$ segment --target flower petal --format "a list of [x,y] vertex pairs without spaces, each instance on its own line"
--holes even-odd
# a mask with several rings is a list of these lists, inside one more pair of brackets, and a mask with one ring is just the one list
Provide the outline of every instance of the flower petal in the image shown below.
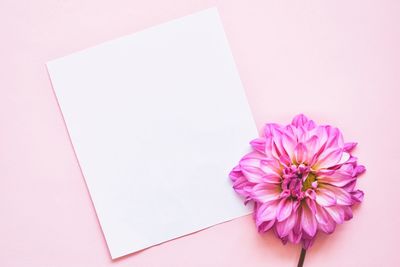
[[293,212],[294,213],[291,213],[289,217],[288,217],[284,220],[276,223],[276,229],[278,234],[281,238],[289,235],[289,234],[293,228],[297,221],[297,213]]
[[[305,194],[305,196],[313,200],[317,199],[316,198],[316,194],[315,190],[314,190],[310,188],[309,188],[304,192]],[[315,183],[314,181],[313,183]]]
[[302,241],[303,241],[302,243],[302,247],[307,250],[309,248],[312,246],[315,240],[315,237],[311,238],[303,238]]
[[280,184],[281,182],[281,177],[275,174],[266,174],[262,176],[262,182],[276,184]]
[[323,188],[318,188],[316,191],[316,201],[318,205],[323,206],[331,206],[336,204],[336,197],[334,193],[330,191]]
[[336,204],[339,205],[352,205],[353,203],[352,199],[351,194],[342,188],[341,187],[337,187],[325,184],[321,185],[320,184],[321,189],[326,189],[326,190],[331,192],[335,195],[336,199]]
[[294,150],[294,154],[296,162],[299,164],[300,164],[306,161],[307,159],[307,150],[306,146],[302,143],[298,143],[295,148]]
[[335,165],[341,165],[347,162],[350,158],[350,154],[347,152],[343,151],[342,156],[338,163]]
[[327,126],[317,126],[313,131],[313,135],[317,136],[318,137],[318,141],[315,147],[314,155],[317,157],[323,152],[326,146],[326,143],[328,139]]
[[[302,232],[298,233],[297,233],[293,230],[289,232],[288,239],[291,243],[298,244],[300,241],[302,237]],[[300,223],[298,222],[294,225],[300,225]]]
[[343,206],[344,214],[344,220],[347,221],[353,218],[353,215],[352,210],[350,206]]
[[279,161],[277,159],[273,158],[269,158],[265,159],[262,159],[260,162],[260,168],[266,173],[271,173],[280,176],[281,172],[281,165]]
[[357,165],[354,169],[353,174],[354,177],[357,177],[366,171],[366,170],[365,166],[361,165]]
[[345,143],[343,149],[345,150],[343,151],[350,152],[357,146],[357,143],[355,142],[347,142],[349,143]]
[[277,132],[281,132],[281,130],[282,126],[278,124],[274,123],[267,123],[264,127],[264,133],[265,137],[271,137]]
[[313,168],[315,169],[328,168],[337,165],[340,160],[341,160],[343,152],[341,148],[337,148],[333,149],[325,150],[319,157],[317,161],[314,165]]
[[307,151],[307,156],[306,163],[311,164],[312,162],[312,160],[317,151],[316,152],[318,142],[319,142],[318,136],[314,135],[313,135],[304,143],[306,147]]
[[292,121],[292,125],[296,126],[297,127],[303,126],[310,120],[303,114],[299,114],[294,117]]
[[303,203],[301,206],[302,213],[301,214],[301,222],[302,228],[306,234],[312,237],[313,236],[316,234],[317,226],[317,222],[315,216],[309,207],[306,203],[307,202],[303,202]]
[[354,180],[342,187],[342,188],[348,192],[351,192],[355,190],[355,186],[357,181],[355,178]]
[[253,183],[258,183],[262,181],[262,176],[263,178],[264,174],[261,169],[248,165],[242,165],[242,160],[241,163],[241,169],[243,174],[248,180],[249,181]]
[[309,131],[315,128],[316,128],[317,125],[316,124],[313,120],[309,120],[308,122],[304,124],[304,128],[308,130]]
[[257,183],[263,182],[263,177],[267,175],[270,177],[275,176],[275,178],[278,182],[280,179],[280,175],[274,170],[277,168],[275,160],[268,159],[262,154],[256,151],[250,153],[243,157],[239,163],[241,170],[246,177],[250,182]]
[[343,138],[342,134],[338,128],[330,126],[326,126],[326,129],[328,134],[328,138],[326,144],[326,149],[337,148],[343,148],[344,146]]
[[354,202],[358,203],[362,202],[362,201],[364,197],[364,192],[360,190],[356,190],[352,192],[351,191],[351,196]]
[[267,231],[273,227],[276,221],[275,218],[274,220],[263,222],[257,227],[259,232],[262,233]]
[[278,199],[280,195],[280,188],[278,185],[266,183],[259,183],[254,186],[251,191],[251,197],[260,202],[263,203]]
[[335,186],[342,187],[346,185],[355,180],[355,178],[353,174],[353,168],[351,164],[345,164],[340,167],[340,169],[334,170],[328,170],[328,172],[322,171],[322,170],[317,173],[319,183],[330,184]]
[[342,224],[344,221],[344,211],[342,207],[343,206],[332,206],[328,207],[324,207],[325,209],[336,223],[338,224]]
[[316,205],[316,219],[318,223],[318,229],[328,234],[332,233],[335,230],[336,224],[335,222],[325,209],[325,208],[318,205]]
[[249,192],[252,185],[242,173],[239,166],[237,166],[231,171],[229,175],[231,179],[233,182],[233,187],[236,192],[243,196],[247,197],[251,194]]
[[291,199],[287,198],[283,198],[280,202],[277,209],[277,221],[280,222],[284,220],[289,217],[292,212],[293,205],[293,201]]
[[257,151],[263,153],[265,153],[266,143],[266,139],[264,138],[259,138],[252,140],[250,143],[251,146]]
[[276,217],[277,208],[279,203],[279,201],[270,201],[272,202],[264,203],[258,206],[255,212],[255,218],[257,226],[258,226],[262,225],[260,224],[267,221],[274,220]]
[[290,134],[286,132],[285,131],[282,135],[282,139],[281,140],[282,144],[282,148],[285,150],[286,154],[290,159],[293,158],[295,148],[297,143],[295,137]]

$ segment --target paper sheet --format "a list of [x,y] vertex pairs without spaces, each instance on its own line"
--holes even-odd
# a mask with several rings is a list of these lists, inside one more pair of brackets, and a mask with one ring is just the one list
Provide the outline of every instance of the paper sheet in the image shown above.
[[242,204],[242,200],[233,192],[228,176],[229,171],[249,148],[248,142],[258,135],[216,8],[212,8],[127,36],[120,38],[50,62],[47,66],[63,115],[112,257],[116,258],[205,228],[249,213],[250,209]]

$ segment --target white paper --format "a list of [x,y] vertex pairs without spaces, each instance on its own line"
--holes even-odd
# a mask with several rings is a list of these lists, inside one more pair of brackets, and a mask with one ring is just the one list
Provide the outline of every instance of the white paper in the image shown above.
[[228,174],[243,154],[249,150],[248,142],[258,135],[216,8],[207,10],[93,47],[47,63],[48,70],[103,231],[112,257],[116,258],[205,228],[249,213],[250,209],[242,204],[242,200],[234,193]]

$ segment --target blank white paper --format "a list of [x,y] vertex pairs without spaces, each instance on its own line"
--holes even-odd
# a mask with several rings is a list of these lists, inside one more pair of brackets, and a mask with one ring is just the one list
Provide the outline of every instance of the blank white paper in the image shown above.
[[213,8],[126,36],[47,63],[48,70],[72,141],[112,257],[116,258],[247,214],[251,211],[234,192],[228,174],[243,154],[249,151],[248,142],[258,135],[216,8]]

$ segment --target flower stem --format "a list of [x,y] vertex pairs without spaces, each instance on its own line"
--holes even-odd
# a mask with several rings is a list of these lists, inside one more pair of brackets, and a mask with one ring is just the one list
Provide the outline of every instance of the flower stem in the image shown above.
[[306,253],[306,249],[302,248],[298,263],[297,267],[303,267],[303,263],[304,263]]

